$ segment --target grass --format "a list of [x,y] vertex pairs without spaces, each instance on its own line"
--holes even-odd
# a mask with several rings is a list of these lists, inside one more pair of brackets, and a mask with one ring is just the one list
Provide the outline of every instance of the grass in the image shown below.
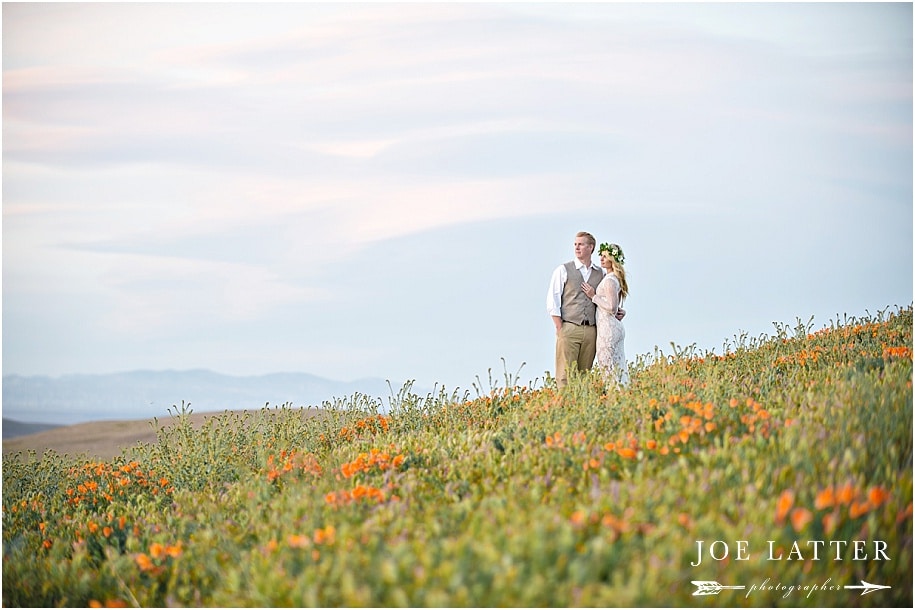
[[[149,419],[137,419],[133,420],[116,420],[96,421],[58,426],[38,432],[3,440],[3,455],[28,454],[33,451],[40,454],[50,450],[75,457],[82,457],[86,459],[111,460],[121,455],[124,451],[140,442],[147,443],[155,442],[157,438],[157,430],[151,426]],[[219,414],[193,412],[183,417],[171,416],[158,421],[158,426],[162,428],[177,424],[179,419],[184,426],[190,421],[197,428],[208,418]]]
[[[912,607],[912,306],[858,319],[846,319],[814,332],[809,324],[776,328],[776,336],[738,337],[718,355],[675,347],[671,356],[658,351],[633,362],[629,387],[606,389],[594,373],[574,375],[568,387],[558,391],[549,377],[540,387],[520,386],[516,375],[474,386],[477,395],[439,390],[419,397],[408,384],[383,404],[360,394],[328,404],[313,418],[292,407],[217,414],[195,427],[189,407],[176,408],[177,423],[157,427],[155,442],[137,444],[111,460],[91,460],[54,453],[3,456],[3,606],[837,606]],[[694,581],[710,581],[715,594],[697,596]],[[862,594],[862,582],[891,587]],[[701,563],[696,567],[698,540],[705,546]]]

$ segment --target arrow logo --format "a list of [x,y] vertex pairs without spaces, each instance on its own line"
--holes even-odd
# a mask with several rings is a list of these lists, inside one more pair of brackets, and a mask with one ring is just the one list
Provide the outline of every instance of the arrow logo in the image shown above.
[[745,589],[745,586],[726,586],[714,581],[691,581],[698,589],[692,594],[693,596],[704,595],[716,595],[725,589]]
[[889,586],[872,584],[862,580],[860,585],[845,585],[844,588],[847,589],[862,589],[862,596],[877,590],[892,588]]

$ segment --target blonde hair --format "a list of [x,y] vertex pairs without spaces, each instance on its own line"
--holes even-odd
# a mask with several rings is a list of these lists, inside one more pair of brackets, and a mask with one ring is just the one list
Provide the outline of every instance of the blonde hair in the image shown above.
[[612,273],[617,279],[620,285],[621,300],[628,296],[628,283],[626,277],[626,272],[622,262],[625,258],[622,250],[620,246],[616,244],[602,243],[599,249],[599,254],[606,252],[609,263],[608,273]]
[[628,295],[628,285],[626,277],[626,272],[623,265],[611,258],[610,261],[610,267],[608,272],[614,274],[620,284],[621,300],[625,299]]
[[588,232],[581,231],[576,234],[576,238],[585,238],[589,242],[592,247],[592,249],[596,247],[596,240],[593,235]]

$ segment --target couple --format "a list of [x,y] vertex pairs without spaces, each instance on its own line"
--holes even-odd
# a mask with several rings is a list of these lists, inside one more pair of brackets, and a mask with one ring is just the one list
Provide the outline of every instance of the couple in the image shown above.
[[556,378],[559,389],[568,383],[568,369],[574,365],[580,370],[590,370],[595,362],[606,378],[625,385],[629,381],[624,350],[625,331],[621,321],[626,314],[621,305],[628,293],[623,253],[619,245],[603,243],[598,250],[600,268],[591,261],[597,241],[589,232],[578,232],[574,242],[575,259],[560,266],[553,272],[547,297],[547,308],[556,326]]

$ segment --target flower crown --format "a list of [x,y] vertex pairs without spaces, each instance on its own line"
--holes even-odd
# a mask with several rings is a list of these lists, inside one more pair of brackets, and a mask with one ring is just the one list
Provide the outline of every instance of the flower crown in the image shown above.
[[624,264],[625,257],[621,248],[621,247],[615,244],[602,243],[599,248],[599,253],[607,252],[610,257],[620,264]]

